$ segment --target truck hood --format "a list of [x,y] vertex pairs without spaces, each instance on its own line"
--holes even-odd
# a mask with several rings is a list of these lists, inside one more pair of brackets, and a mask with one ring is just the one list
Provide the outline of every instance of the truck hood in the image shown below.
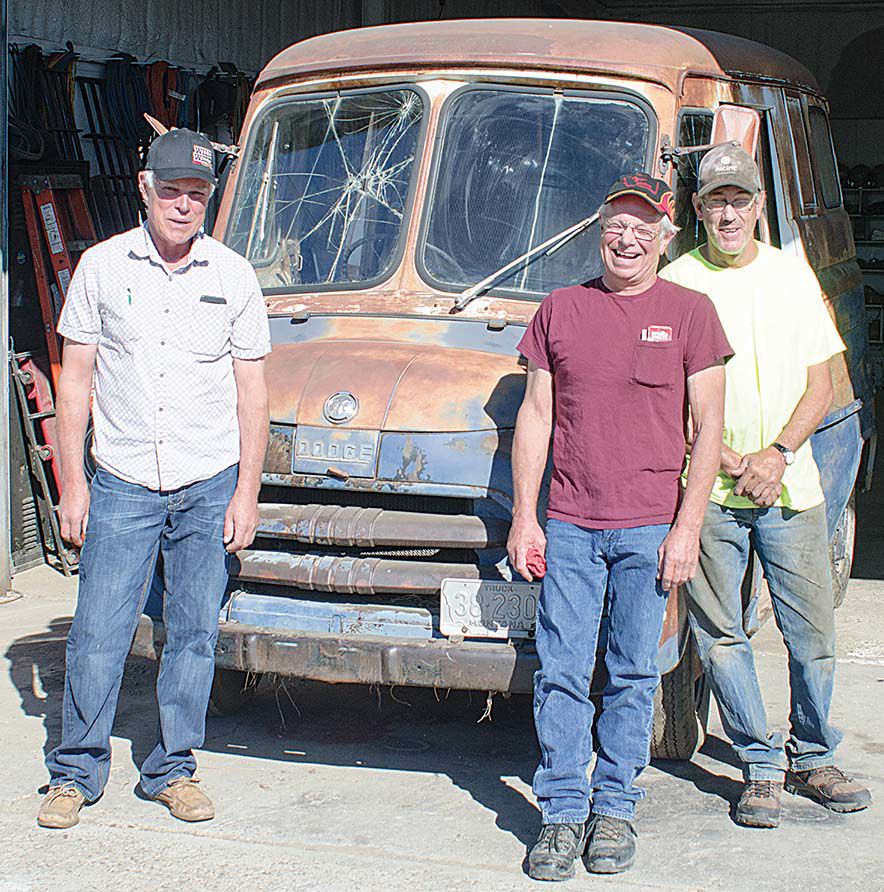
[[447,432],[513,429],[525,387],[525,371],[518,363],[518,356],[467,349],[387,341],[322,339],[304,343],[275,345],[266,365],[270,400],[270,419],[277,424],[330,426],[322,411],[328,398],[341,390],[354,395],[360,404],[356,416],[336,428],[410,432]]

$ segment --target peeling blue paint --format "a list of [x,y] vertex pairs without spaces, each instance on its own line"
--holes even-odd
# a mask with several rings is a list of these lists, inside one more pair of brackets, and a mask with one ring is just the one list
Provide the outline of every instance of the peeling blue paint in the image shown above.
[[821,484],[826,498],[826,517],[830,538],[853,490],[862,451],[862,440],[860,428],[860,414],[855,412],[837,423],[819,430],[812,436],[811,441],[814,457],[819,468]]
[[384,480],[463,485],[504,493],[508,496],[512,493],[511,465],[512,431],[471,431],[462,433],[411,434],[391,432],[382,434],[378,467],[378,478]]
[[373,320],[379,323],[379,330],[375,337],[380,341],[384,340],[383,329],[387,328],[391,334],[388,339],[401,340],[401,324],[406,321],[409,326],[408,343],[475,350],[502,355],[517,355],[517,346],[526,329],[526,323],[509,322],[500,330],[489,329],[487,320],[418,316],[383,316],[379,315],[342,313],[334,314],[311,315],[304,321],[292,324],[290,316],[275,316],[270,318],[271,338],[273,344],[294,344],[341,337],[341,331],[337,324],[344,319]]
[[340,603],[332,601],[316,601],[238,591],[231,596],[224,617],[227,621],[289,631],[318,632],[339,635],[351,635],[417,639],[433,638],[433,617],[430,610],[423,608],[409,608],[380,605]]

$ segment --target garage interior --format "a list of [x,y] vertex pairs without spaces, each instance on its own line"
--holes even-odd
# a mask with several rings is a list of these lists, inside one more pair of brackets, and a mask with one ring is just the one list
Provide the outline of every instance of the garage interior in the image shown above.
[[[587,0],[328,0],[322,4],[265,0],[259,2],[205,0],[185,7],[166,0],[86,0],[75,4],[54,0],[38,4],[12,0],[6,9],[8,57],[8,172],[0,172],[7,182],[8,228],[4,266],[8,273],[8,328],[15,356],[11,360],[44,391],[29,411],[40,415],[51,398],[54,359],[47,350],[34,253],[27,226],[39,180],[48,176],[63,184],[78,231],[70,241],[71,261],[93,238],[105,238],[137,224],[140,211],[133,180],[152,134],[142,115],[146,110],[166,126],[189,126],[203,131],[218,143],[236,143],[254,77],[276,52],[295,42],[320,33],[361,26],[439,18],[500,17],[595,18],[695,27],[727,32],[768,44],[798,59],[815,75],[830,103],[832,132],[839,160],[845,209],[852,215],[858,258],[864,271],[875,384],[884,380],[884,111],[884,3],[843,0],[750,0],[740,3],[681,0],[669,3]],[[76,566],[54,543],[50,508],[39,499],[54,490],[53,463],[29,456],[26,408],[15,375],[9,385],[9,554],[0,556],[6,577],[48,560],[65,574]],[[882,576],[880,523],[871,521],[883,500],[873,491],[860,496],[860,516],[856,574]],[[32,418],[38,452],[42,427],[52,419]],[[49,287],[43,301],[58,306],[59,295]],[[75,214],[78,196],[85,199],[88,214]]]

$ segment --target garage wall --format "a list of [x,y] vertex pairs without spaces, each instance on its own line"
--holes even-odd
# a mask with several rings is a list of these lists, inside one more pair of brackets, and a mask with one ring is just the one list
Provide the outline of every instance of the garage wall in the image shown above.
[[190,0],[186,4],[172,0],[12,0],[9,7],[9,39],[11,43],[35,40],[62,48],[68,39],[85,55],[99,58],[121,51],[129,53],[140,60],[163,59],[182,65],[208,66],[221,61],[230,61],[245,71],[258,71],[275,53],[299,39],[320,33],[361,24],[362,0],[324,0],[308,3],[291,0]]
[[[10,0],[10,41],[36,41],[58,49],[69,39],[83,55],[100,58],[121,50],[142,59],[166,59],[177,64],[207,67],[219,61],[231,61],[243,70],[256,72],[278,51],[298,40],[325,31],[385,22],[439,18],[440,0],[216,0],[191,0],[186,5],[170,0]],[[756,0],[742,3],[687,0],[666,3],[629,0],[446,0],[440,9],[445,18],[516,16],[539,16],[633,20],[711,29],[737,34],[779,48],[803,62],[814,73],[831,102],[834,135],[841,160],[847,163],[884,163],[884,2],[855,2],[848,0]]]
[[[280,50],[303,38],[330,31],[392,21],[411,21],[438,18],[440,10],[439,0],[268,0],[190,0],[186,4],[173,0],[11,0],[9,8],[10,43],[35,41],[61,49],[68,40],[83,54],[97,59],[123,50],[141,60],[164,59],[180,65],[208,66],[220,61],[231,61],[244,71],[258,71]],[[556,3],[545,0],[445,0],[445,18],[516,16],[540,16],[561,13]]]

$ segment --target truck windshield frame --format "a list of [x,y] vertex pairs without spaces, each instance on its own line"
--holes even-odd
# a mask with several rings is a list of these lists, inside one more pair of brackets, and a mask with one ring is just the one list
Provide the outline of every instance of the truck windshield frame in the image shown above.
[[413,210],[417,172],[424,147],[430,101],[425,91],[410,83],[336,92],[290,94],[267,104],[250,128],[250,137],[238,162],[241,168],[224,241],[252,263],[265,294],[352,290],[370,288],[388,279],[401,263],[409,221]]
[[[657,125],[656,115],[646,99],[631,91],[612,88],[559,90],[494,83],[468,84],[450,94],[443,105],[415,253],[416,268],[424,281],[440,291],[460,293],[535,246],[596,211],[611,184],[621,174],[652,169]],[[514,272],[511,277],[487,292],[491,295],[537,302],[554,288],[586,281],[601,272],[597,227],[591,227],[560,250]],[[575,112],[590,108],[598,115],[603,109],[625,122],[631,114],[633,133],[622,136],[627,151],[616,157],[598,119],[583,136],[599,135],[595,145],[579,144],[580,128]],[[466,209],[473,189],[480,195],[476,209],[495,207],[494,192],[511,199],[510,224],[486,212],[482,227],[476,227]],[[512,112],[500,117],[480,113],[474,116],[473,128],[463,126],[464,115],[459,113],[463,100],[481,109],[483,105],[535,111],[534,120]],[[589,156],[599,163],[593,181],[587,184],[578,175]],[[457,149],[465,144],[486,153],[484,157]],[[555,193],[549,186],[556,180],[561,207],[554,204]],[[561,151],[568,153],[571,169],[561,161]],[[453,251],[451,234],[463,239]],[[556,139],[567,144],[557,155]],[[549,121],[544,141],[544,110]],[[530,175],[519,178],[519,167]],[[534,153],[525,150],[530,139]],[[501,144],[495,152],[494,138]],[[487,184],[480,183],[484,171]]]

